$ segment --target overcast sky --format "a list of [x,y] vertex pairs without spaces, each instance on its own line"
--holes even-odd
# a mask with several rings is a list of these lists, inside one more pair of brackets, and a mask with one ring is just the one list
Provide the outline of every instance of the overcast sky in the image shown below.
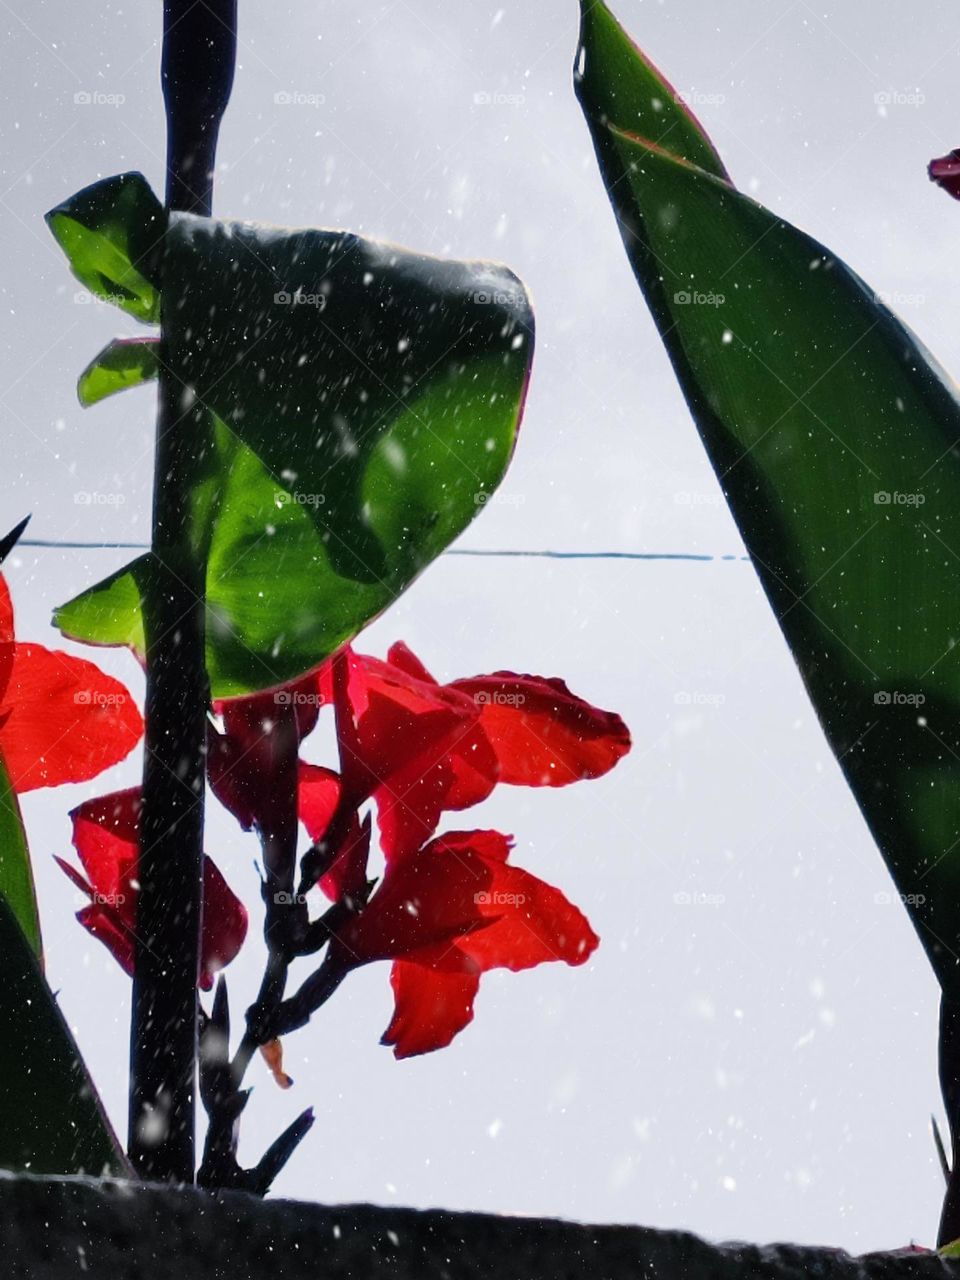
[[[280,224],[345,227],[435,253],[503,259],[528,282],[537,308],[538,350],[518,455],[502,490],[460,542],[470,548],[701,554],[703,561],[443,559],[361,641],[376,654],[403,637],[441,678],[505,668],[563,676],[576,692],[625,715],[635,751],[609,778],[554,793],[501,790],[468,820],[515,833],[517,862],[561,887],[588,914],[603,943],[590,965],[484,977],[474,1024],[443,1052],[399,1064],[377,1042],[392,1008],[386,964],[355,974],[313,1024],[286,1045],[295,1090],[281,1095],[258,1064],[243,1140],[249,1162],[302,1107],[314,1103],[320,1122],[275,1187],[284,1196],[486,1209],[691,1228],[713,1238],[791,1239],[867,1249],[933,1240],[941,1190],[928,1125],[936,1091],[936,984],[825,742],[726,509],[624,256],[570,82],[577,26],[576,0],[241,2],[241,65],[221,141],[215,211]],[[949,368],[960,369],[960,209],[925,180],[925,161],[960,143],[960,38],[953,4],[886,1],[815,9],[798,0],[620,0],[617,13],[678,89],[691,93],[737,184],[835,249],[899,310]],[[44,210],[97,177],[137,167],[162,191],[163,124],[158,79],[160,4],[123,6],[0,0],[4,42],[0,224],[3,243],[0,526],[33,512],[33,538],[145,541],[149,527],[153,391],[135,391],[84,414],[75,404],[75,376],[109,337],[135,328],[111,308],[84,302],[41,221]],[[24,805],[37,871],[50,977],[118,1126],[124,1123],[129,983],[74,921],[75,894],[50,859],[69,850],[67,810],[81,799],[137,780],[134,759],[90,785],[28,796]],[[21,549],[8,568],[21,637],[55,643],[50,608],[124,562],[124,552]],[[207,847],[256,912],[255,847],[212,802]],[[229,974],[236,1010],[252,997],[263,961],[256,938]],[[133,660],[108,653],[101,664],[143,691]]]

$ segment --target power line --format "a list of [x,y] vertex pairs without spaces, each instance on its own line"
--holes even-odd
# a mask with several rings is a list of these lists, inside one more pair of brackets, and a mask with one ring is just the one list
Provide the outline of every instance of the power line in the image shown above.
[[[466,548],[449,550],[441,554],[448,556],[487,558],[537,558],[563,560],[684,561],[688,562],[749,561],[750,556],[731,554],[718,555],[685,553],[665,553],[610,551],[572,551],[545,549],[475,549]],[[110,549],[149,550],[149,544],[136,542],[105,542],[20,539],[17,546],[41,549]]]

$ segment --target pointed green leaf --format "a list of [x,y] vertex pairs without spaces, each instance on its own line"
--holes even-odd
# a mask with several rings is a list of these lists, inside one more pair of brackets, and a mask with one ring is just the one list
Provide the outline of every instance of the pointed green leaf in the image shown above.
[[158,353],[158,339],[113,339],[85,369],[78,380],[78,397],[83,407],[88,407],[120,391],[156,378],[159,370]]
[[127,1176],[129,1169],[71,1034],[8,904],[0,897],[0,956],[5,980],[0,985],[0,1168],[52,1175],[87,1174]]
[[[165,291],[179,302],[166,309],[165,355],[183,386],[184,405],[196,397],[215,414],[215,446],[198,468],[193,497],[194,544],[208,552],[208,664],[215,697],[272,687],[317,665],[391,603],[469,524],[501,481],[515,444],[532,352],[532,317],[522,284],[503,267],[430,258],[342,233],[312,231],[284,232],[179,215],[172,218],[164,266]],[[55,623],[71,637],[95,643],[142,645],[137,576],[124,572],[59,609]]]
[[0,897],[5,898],[30,946],[37,955],[41,955],[41,937],[34,885],[29,854],[17,797],[11,785],[5,764],[0,758]]
[[[577,86],[628,252],[728,501],[838,760],[876,838],[943,986],[960,994],[960,650],[957,646],[956,602],[960,589],[960,406],[950,383],[920,343],[853,272],[823,246],[739,192],[687,146],[675,153],[670,133],[638,138],[630,113],[620,115],[604,92],[603,51],[588,44],[584,61],[592,76]],[[637,54],[631,73],[619,56],[613,69],[619,83],[632,74],[640,95],[650,83],[650,66]],[[602,4],[589,0],[591,15],[610,17]]]
[[585,0],[582,6],[580,40],[575,67],[575,82],[578,95],[591,120],[599,125],[612,124],[623,130],[646,138],[718,177],[727,179],[726,171],[711,141],[682,97],[647,58],[619,24],[604,3]]
[[114,304],[143,322],[159,323],[159,265],[166,214],[142,174],[129,172],[93,184],[68,199],[45,215],[48,225],[67,257],[74,274],[93,294]]

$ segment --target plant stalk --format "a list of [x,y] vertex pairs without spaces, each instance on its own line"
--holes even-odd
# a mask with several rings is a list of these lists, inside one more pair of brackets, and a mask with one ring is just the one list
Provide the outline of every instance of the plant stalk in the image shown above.
[[[152,527],[153,571],[142,589],[147,662],[146,720],[136,952],[131,1025],[131,1074],[129,1108],[129,1155],[139,1175],[156,1181],[194,1182],[194,1143],[198,1041],[197,981],[199,972],[206,723],[209,694],[205,663],[205,567],[201,553],[191,544],[190,481],[210,433],[209,415],[198,402],[184,403],[183,389],[168,366],[162,333]],[[218,130],[232,87],[236,53],[236,0],[164,0],[162,78],[167,124],[167,209],[210,216]]]

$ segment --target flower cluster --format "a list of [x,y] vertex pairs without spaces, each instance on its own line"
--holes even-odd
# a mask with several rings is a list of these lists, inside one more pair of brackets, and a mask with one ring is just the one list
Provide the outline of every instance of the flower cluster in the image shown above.
[[[465,810],[487,798],[497,784],[556,787],[605,774],[629,750],[630,737],[621,719],[578,698],[560,680],[503,671],[440,685],[404,644],[397,643],[385,661],[346,650],[314,674],[279,691],[222,704],[223,731],[210,746],[210,780],[216,794],[244,826],[269,827],[278,796],[270,757],[278,745],[278,711],[292,709],[301,739],[313,729],[323,706],[335,709],[340,760],[338,772],[300,761],[297,768],[298,814],[314,845],[302,861],[301,894],[317,884],[337,906],[319,988],[328,993],[353,969],[377,960],[391,960],[395,1013],[383,1038],[400,1058],[441,1048],[471,1021],[481,973],[499,967],[519,971],[553,959],[582,965],[599,943],[585,916],[554,887],[510,863],[512,839],[494,830],[458,830],[436,835],[443,813]],[[374,892],[369,878],[370,823],[361,821],[362,808],[374,804],[385,870]]]
[[[268,926],[288,906],[315,940],[298,954],[326,949],[320,968],[305,985],[305,1019],[356,967],[389,960],[396,1009],[382,1040],[401,1058],[445,1047],[471,1020],[481,975],[492,968],[526,969],[550,960],[582,965],[599,944],[588,920],[558,889],[511,863],[512,838],[493,830],[438,830],[444,814],[466,810],[487,798],[497,784],[553,788],[604,775],[628,752],[631,740],[622,719],[575,696],[561,680],[502,671],[440,684],[405,644],[397,643],[384,661],[346,648],[316,671],[280,689],[215,705],[208,746],[208,778],[214,793],[245,829],[256,829],[263,842]],[[74,842],[87,878],[62,864],[92,901],[78,916],[130,972],[133,962],[139,793],[131,790],[83,805],[74,814]],[[236,955],[245,934],[247,916],[210,859],[206,861],[202,953],[203,982]],[[334,710],[340,756],[336,771],[299,759],[300,744],[315,728],[325,707]],[[276,848],[288,842],[293,795],[299,820],[313,843],[301,860],[299,884],[278,870]],[[373,806],[384,867],[378,881],[369,878]],[[334,905],[319,917],[307,908],[316,886]]]

